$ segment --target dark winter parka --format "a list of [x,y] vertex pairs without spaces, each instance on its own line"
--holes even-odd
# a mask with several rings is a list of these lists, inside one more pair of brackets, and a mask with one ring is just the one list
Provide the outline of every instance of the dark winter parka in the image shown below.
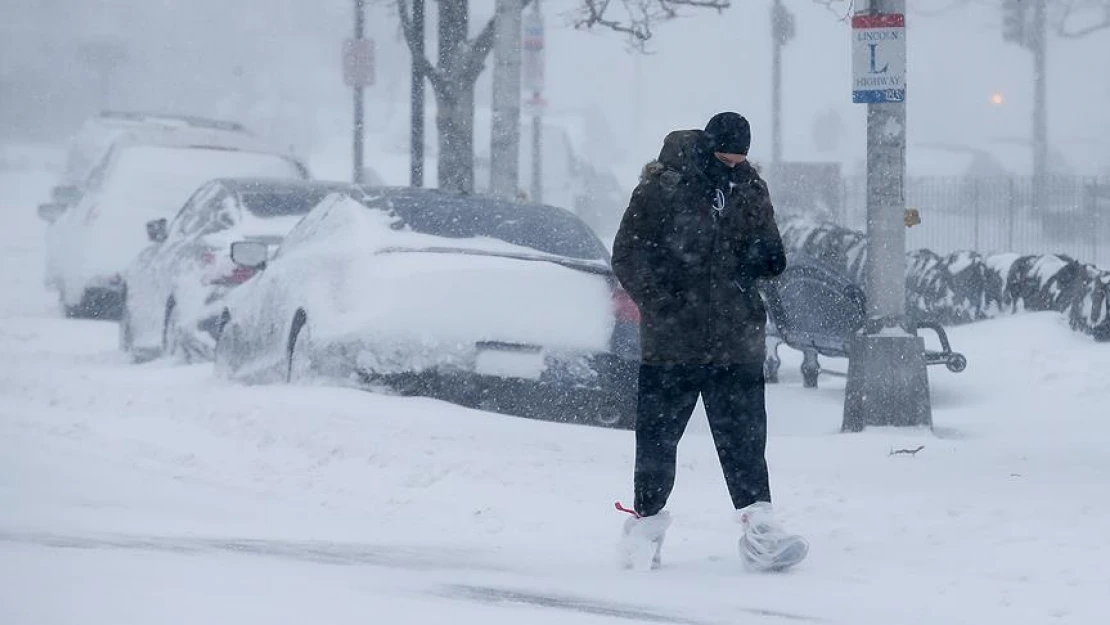
[[718,365],[761,363],[765,356],[766,313],[755,280],[776,276],[785,269],[785,253],[766,184],[748,162],[729,170],[716,163],[699,130],[675,131],[668,135],[658,159],[646,164],[615,238],[612,264],[617,277],[641,311],[642,360],[647,364],[695,364]]

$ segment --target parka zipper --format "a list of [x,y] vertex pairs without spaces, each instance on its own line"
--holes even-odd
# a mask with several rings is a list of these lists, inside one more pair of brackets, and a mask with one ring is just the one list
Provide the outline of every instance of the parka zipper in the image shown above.
[[710,264],[708,275],[709,309],[707,324],[708,353],[706,359],[709,365],[715,360],[717,349],[715,330],[715,315],[717,307],[717,294],[715,289],[713,288],[717,265],[721,222],[723,218],[724,206],[727,199],[723,198],[723,194],[719,189],[715,189],[715,193],[718,199],[722,199],[722,207],[719,211],[715,206],[711,213],[713,225],[713,242],[711,247]]

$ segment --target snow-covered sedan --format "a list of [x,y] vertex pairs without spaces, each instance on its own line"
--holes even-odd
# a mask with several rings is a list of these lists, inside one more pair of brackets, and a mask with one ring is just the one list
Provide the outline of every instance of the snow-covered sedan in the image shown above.
[[288,179],[231,178],[213,180],[200,188],[168,224],[164,217],[147,223],[148,237],[154,242],[135,259],[124,273],[124,305],[119,327],[121,348],[136,361],[145,361],[163,354],[189,361],[211,359],[216,338],[216,322],[223,307],[222,299],[227,292],[249,279],[254,273],[254,269],[235,265],[230,258],[230,244],[238,240],[255,241],[273,250],[299,220],[330,193],[348,188],[351,183]]
[[146,136],[117,143],[105,160],[91,175],[79,203],[54,218],[47,234],[47,284],[59,292],[61,303],[67,316],[118,319],[122,302],[122,272],[147,244],[142,230],[148,221],[172,217],[201,185],[215,178],[234,177],[309,178],[304,165],[289,155],[194,142],[197,136],[191,131],[179,130],[158,137],[157,142]]
[[367,189],[329,196],[290,232],[272,259],[261,242],[234,242],[231,254],[236,263],[262,272],[227,296],[215,358],[218,375],[252,384],[320,378],[434,397],[514,414],[581,421],[608,426],[627,426],[632,422],[639,346],[637,309],[615,280],[604,245],[576,216],[560,208],[420,189]]

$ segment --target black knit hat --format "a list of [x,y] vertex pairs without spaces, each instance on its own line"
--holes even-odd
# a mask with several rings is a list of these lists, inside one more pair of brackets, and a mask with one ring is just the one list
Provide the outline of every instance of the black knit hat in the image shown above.
[[748,155],[751,139],[750,123],[742,116],[733,112],[723,112],[711,117],[704,130],[706,143],[711,152],[717,152]]

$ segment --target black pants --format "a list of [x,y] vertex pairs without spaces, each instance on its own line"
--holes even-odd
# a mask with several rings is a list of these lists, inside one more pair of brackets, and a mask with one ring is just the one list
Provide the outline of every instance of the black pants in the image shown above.
[[766,430],[765,388],[762,365],[722,366],[644,364],[640,368],[636,431],[636,458],[634,478],[635,509],[639,515],[650,516],[662,510],[670,496],[675,480],[677,447],[701,394],[724,476],[734,507],[739,509],[758,501],[770,501],[769,477],[765,458]]

